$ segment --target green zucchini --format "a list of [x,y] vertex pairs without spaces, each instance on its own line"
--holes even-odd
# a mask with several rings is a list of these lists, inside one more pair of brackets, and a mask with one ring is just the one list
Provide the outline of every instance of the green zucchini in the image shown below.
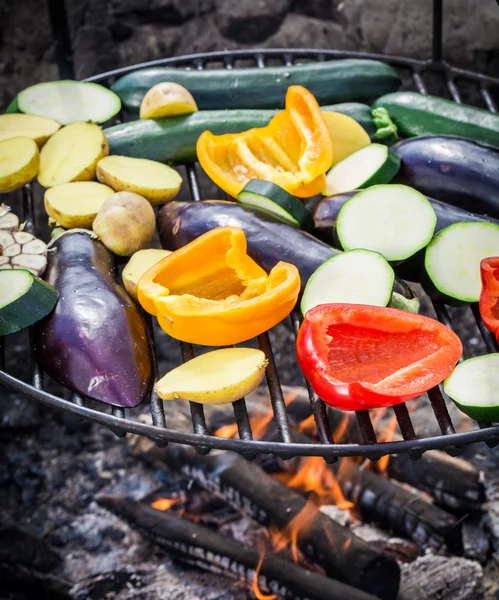
[[288,224],[305,230],[310,232],[314,227],[314,220],[312,215],[308,209],[295,197],[279,186],[271,182],[258,179],[251,179],[237,197],[238,202],[243,205],[260,209],[274,216],[280,220]]
[[54,307],[57,302],[59,295],[55,288],[26,270],[20,269],[5,269],[0,271],[0,336],[16,332],[38,321],[47,315]]
[[[182,163],[196,160],[196,142],[203,131],[208,130],[217,135],[228,133],[237,133],[255,127],[264,127],[278,111],[274,110],[224,110],[212,111],[204,110],[189,115],[150,120],[139,120],[128,122],[105,129],[104,132],[110,144],[110,154],[144,158],[167,163]],[[339,112],[352,117],[366,130],[373,140],[376,136],[376,128],[373,122],[370,107],[359,103],[344,103],[322,107],[321,111]]]
[[382,96],[372,106],[376,108],[381,107],[387,109],[402,136],[411,137],[426,135],[454,135],[493,145],[499,146],[499,115],[483,109],[456,103],[452,101],[433,96],[424,95],[414,92],[399,92]]
[[5,111],[5,114],[11,113],[15,113],[20,112],[18,102],[18,100],[17,95],[11,102],[8,106]]
[[136,70],[123,76],[111,87],[120,97],[127,111],[138,113],[145,93],[156,84],[163,82],[174,82],[187,88],[194,98],[200,110],[258,108],[283,108],[287,88],[291,85],[302,85],[312,93],[320,104],[361,100],[374,98],[397,90],[401,82],[399,76],[393,68],[379,61],[360,59],[343,59],[298,65],[287,67],[249,68],[190,70],[171,67],[153,67]]

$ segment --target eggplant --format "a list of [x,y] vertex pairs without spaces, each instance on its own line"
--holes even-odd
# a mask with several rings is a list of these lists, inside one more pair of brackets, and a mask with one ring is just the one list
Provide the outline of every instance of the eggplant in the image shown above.
[[153,370],[146,326],[136,306],[116,278],[114,259],[102,243],[94,238],[92,232],[77,229],[67,231],[51,242],[45,279],[59,291],[59,300],[54,310],[35,327],[35,346],[37,358],[44,371],[56,381],[82,396],[120,407],[134,407],[142,401],[151,388]]
[[[268,272],[280,261],[291,263],[299,269],[302,293],[309,278],[325,261],[341,252],[317,239],[312,235],[280,221],[263,211],[254,208],[244,207],[234,202],[219,200],[206,200],[208,201],[190,202],[172,201],[162,207],[158,216],[158,226],[161,243],[165,249],[174,250],[184,246],[209,230],[222,226],[234,226],[244,230],[246,237],[248,254],[263,268]],[[419,305],[417,298],[409,286],[396,278],[392,301],[399,307],[416,312]]]
[[422,136],[397,143],[392,149],[401,159],[401,168],[393,183],[402,183],[412,187],[424,194],[454,206],[472,212],[499,218],[499,149],[467,139],[455,136]]
[[[354,196],[360,190],[352,192],[348,192],[327,197],[322,200],[317,206],[314,213],[315,228],[314,233],[318,238],[326,242],[333,240],[333,231],[337,216],[341,208],[347,200]],[[467,211],[427,196],[427,198],[435,211],[437,218],[437,222],[435,230],[435,234],[451,224],[462,222],[487,222],[495,224],[499,224],[499,220]]]

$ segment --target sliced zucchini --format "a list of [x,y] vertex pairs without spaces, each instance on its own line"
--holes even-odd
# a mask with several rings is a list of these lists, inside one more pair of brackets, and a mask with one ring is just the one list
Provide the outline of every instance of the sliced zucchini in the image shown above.
[[301,310],[303,315],[312,308],[320,304],[341,303],[364,304],[378,306],[387,306],[391,299],[394,282],[394,272],[392,268],[381,254],[366,250],[352,250],[334,256],[321,265],[311,276],[305,288],[301,303]]
[[451,302],[457,300],[461,302],[478,302],[481,290],[480,265],[481,260],[488,257],[499,255],[499,226],[491,223],[468,222],[452,224],[445,228],[436,235],[427,247],[425,255],[425,269],[428,279],[424,283],[428,293],[434,297],[443,297]]
[[98,84],[66,80],[35,84],[20,92],[17,99],[19,110],[23,113],[42,116],[53,119],[64,125],[79,121],[99,123],[104,123],[117,114],[121,108],[120,98],[113,92]]
[[56,305],[59,295],[55,288],[24,269],[15,269],[11,270],[0,270],[0,336],[10,334],[29,326],[46,316]]
[[314,228],[314,222],[313,217],[309,210],[295,197],[279,186],[271,182],[258,179],[251,179],[237,197],[237,201],[243,205],[257,208],[266,212],[278,218],[288,224],[305,230],[310,231]]
[[499,354],[495,353],[465,360],[457,366],[451,374],[444,382],[444,388],[445,392],[465,414],[478,421],[499,422]]
[[407,186],[401,185],[376,185],[353,196],[340,209],[336,223],[336,234],[340,243],[345,250],[360,248],[374,251],[383,255],[388,261],[397,262],[407,259],[429,244],[433,236],[437,220],[435,212],[427,198],[419,192]]
[[355,152],[330,169],[326,177],[326,186],[322,195],[331,195],[369,187],[373,185],[389,183],[399,170],[400,166],[400,158],[385,145],[373,143]]

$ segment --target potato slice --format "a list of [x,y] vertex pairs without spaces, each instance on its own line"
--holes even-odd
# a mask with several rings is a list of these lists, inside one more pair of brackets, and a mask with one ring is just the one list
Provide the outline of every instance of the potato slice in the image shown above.
[[107,156],[98,162],[96,171],[98,180],[118,191],[127,191],[136,193],[147,199],[153,206],[163,204],[174,198],[179,191],[182,181],[180,174],[169,166],[152,160],[119,156]]
[[189,114],[198,111],[197,105],[193,97],[187,89],[181,85],[173,82],[163,82],[155,85],[145,94],[140,107],[140,119],[152,119],[171,116]]
[[333,147],[333,166],[340,162],[355,152],[369,145],[371,141],[368,134],[359,123],[349,116],[336,112],[322,111],[321,113],[332,137]]
[[40,149],[45,143],[62,126],[58,122],[44,117],[15,113],[0,115],[0,140],[9,139],[15,137],[27,137],[33,139],[37,144]]
[[200,355],[169,372],[155,385],[158,396],[164,400],[183,399],[208,404],[221,404],[235,401],[255,390],[262,381],[268,361],[262,351],[250,348],[224,348]]
[[48,215],[61,226],[67,229],[76,228],[91,228],[97,214],[105,200],[114,194],[114,190],[107,186],[96,182],[72,182],[52,187],[45,191],[44,200],[45,209]]
[[40,154],[37,145],[33,139],[26,137],[17,137],[0,141],[0,193],[5,193],[14,191],[21,188],[36,177],[40,163]]
[[143,249],[134,253],[123,270],[122,275],[123,282],[126,290],[133,299],[137,301],[137,283],[144,273],[152,267],[152,266],[171,253],[170,251],[161,249]]
[[76,122],[65,127],[52,136],[42,149],[40,156],[40,168],[38,178],[41,185],[47,188],[74,181],[90,181],[95,178],[96,165],[100,159],[109,153],[109,145],[101,127],[95,124],[83,122]]

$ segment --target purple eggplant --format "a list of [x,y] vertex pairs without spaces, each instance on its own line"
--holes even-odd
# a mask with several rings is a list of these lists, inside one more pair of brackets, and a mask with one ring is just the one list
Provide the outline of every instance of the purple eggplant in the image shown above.
[[49,376],[80,395],[120,407],[133,407],[139,404],[150,390],[152,379],[151,357],[145,324],[136,306],[116,279],[114,259],[102,243],[91,237],[91,233],[84,230],[70,230],[54,240],[48,253],[48,263],[45,279],[57,289],[60,297],[55,309],[50,315],[38,323],[35,329],[35,341],[37,357],[41,366]]
[[408,185],[431,197],[471,212],[488,215],[499,219],[499,149],[470,140],[454,136],[422,136],[402,141],[391,148],[401,159],[401,168],[394,181]]
[[[172,201],[162,207],[158,216],[158,224],[160,240],[165,249],[175,250],[185,245],[208,231],[221,226],[232,226],[242,228],[246,234],[248,254],[265,270],[269,271],[280,261],[291,263],[299,269],[302,291],[314,271],[327,260],[341,251],[331,247],[307,233],[277,220],[267,213],[255,208],[244,207],[234,202],[218,200],[195,202]],[[396,306],[404,306],[411,310],[417,311],[418,301],[413,291],[402,281],[396,279],[392,299]]]

